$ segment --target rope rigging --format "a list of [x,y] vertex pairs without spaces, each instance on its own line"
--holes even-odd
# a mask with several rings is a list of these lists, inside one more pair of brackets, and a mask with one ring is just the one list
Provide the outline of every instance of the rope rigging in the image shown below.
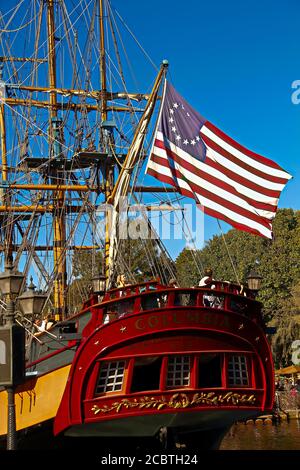
[[[49,309],[53,306],[52,288],[62,275],[57,266],[66,263],[67,273],[63,295],[74,299],[77,294],[82,301],[88,294],[88,286],[79,282],[74,273],[74,251],[70,247],[83,248],[90,245],[96,247],[91,253],[91,271],[100,271],[98,249],[105,247],[105,227],[101,226],[97,217],[97,206],[106,200],[103,193],[107,167],[111,167],[114,175],[123,170],[131,173],[130,187],[127,193],[128,201],[141,203],[142,195],[137,196],[134,188],[144,180],[143,168],[154,134],[154,127],[150,129],[133,164],[124,164],[124,155],[127,155],[139,120],[139,112],[144,111],[147,95],[130,95],[122,64],[124,59],[135,83],[134,69],[121,38],[119,24],[127,30],[139,48],[156,71],[157,67],[118,12],[112,8],[109,2],[105,2],[106,50],[107,96],[99,88],[100,43],[98,38],[97,7],[96,0],[81,0],[72,4],[69,12],[65,1],[54,2],[53,15],[55,20],[53,29],[54,43],[51,48],[44,32],[45,8],[48,2],[21,1],[17,9],[12,9],[10,19],[2,15],[0,19],[0,46],[4,55],[17,58],[21,55],[13,53],[17,43],[22,44],[23,62],[11,60],[3,63],[3,74],[7,95],[4,100],[7,149],[5,155],[8,161],[9,175],[5,190],[10,196],[10,205],[14,208],[28,207],[28,214],[16,211],[9,211],[0,230],[3,239],[7,236],[13,239],[15,263],[21,265],[28,274],[37,268],[38,286],[47,285]],[[176,275],[174,262],[148,218],[143,213],[141,219],[146,225],[151,236],[149,240],[139,238],[137,244],[153,277],[160,277],[164,282]],[[141,275],[132,271],[133,258],[126,253],[126,242],[119,240],[117,244],[118,255],[115,270],[127,272],[132,282],[136,282]],[[101,108],[104,102],[110,104],[109,117],[115,124],[105,149],[102,141]],[[56,77],[49,81],[51,87],[38,88],[50,67],[51,59],[55,64]],[[26,185],[51,185],[71,186],[64,194],[57,189],[28,189]],[[187,240],[189,231],[184,215],[175,213],[176,220],[172,223],[184,226],[184,235]],[[204,271],[198,251],[192,252],[194,261],[199,271]],[[164,201],[182,203],[182,195],[170,197],[166,191]],[[26,14],[22,15],[19,28],[12,28],[21,11],[20,6],[26,8]],[[74,184],[87,186],[85,193],[71,189]],[[57,259],[53,259],[54,246],[60,242],[64,245],[57,252]],[[9,187],[13,184],[24,185],[20,191]],[[57,133],[54,133],[53,115],[57,121]],[[121,91],[119,95],[113,92],[116,85]],[[139,107],[133,104],[135,99],[141,102]],[[41,247],[38,255],[35,247]],[[165,218],[163,213],[157,217]]]

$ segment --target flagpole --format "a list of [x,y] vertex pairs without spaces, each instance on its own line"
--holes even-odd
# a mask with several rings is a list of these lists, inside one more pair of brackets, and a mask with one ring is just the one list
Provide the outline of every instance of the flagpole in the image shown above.
[[[115,197],[120,183],[125,172],[129,172],[128,167],[133,167],[133,162],[129,162],[130,157],[135,146],[143,124],[145,117],[149,111],[147,127],[154,110],[153,102],[157,95],[158,91],[163,75],[165,74],[168,67],[168,60],[163,60],[161,67],[155,81],[152,91],[145,109],[143,115],[140,120],[134,135],[134,137],[129,149],[127,155],[117,179],[116,183],[112,192],[108,199],[108,203],[113,203]],[[141,143],[144,141],[142,139]]]
[[[162,99],[160,105],[160,107],[156,124],[154,134],[153,132],[154,137],[157,133],[158,128],[160,121],[161,116],[164,104],[166,92],[167,84],[167,80],[165,77],[163,92]],[[151,151],[150,149],[149,156],[151,156],[155,142],[155,137],[152,142]],[[147,173],[148,166],[150,161],[150,158],[149,158],[146,166],[145,173]]]
[[154,110],[158,92],[162,79],[166,72],[168,65],[168,61],[164,60],[157,76],[150,96],[143,114],[135,131],[133,139],[122,167],[113,190],[107,200],[107,204],[112,204],[114,210],[110,214],[110,227],[109,243],[108,248],[105,252],[105,261],[107,282],[107,286],[110,286],[112,279],[114,262],[116,251],[116,240],[120,206],[119,205],[121,197],[125,197],[127,194],[133,170],[139,159],[142,150],[147,129]]

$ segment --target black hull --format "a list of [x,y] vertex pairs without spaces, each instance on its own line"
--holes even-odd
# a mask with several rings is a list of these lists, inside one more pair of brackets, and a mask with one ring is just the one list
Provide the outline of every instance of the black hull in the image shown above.
[[[163,453],[173,451],[186,452],[205,450],[218,450],[225,435],[229,431],[230,427],[226,427],[203,431],[198,431],[181,433],[176,430],[171,428],[164,430],[155,436],[138,438],[134,437],[121,438],[85,437],[76,438],[68,436],[63,436],[53,437],[52,424],[49,423],[34,430],[31,430],[18,437],[18,450],[46,451],[55,450],[72,450],[73,452],[75,447],[78,452],[87,451],[101,455],[109,453],[113,455],[131,455],[138,452],[144,453],[151,452]],[[1,448],[5,450],[5,441],[1,441]]]
[[[53,434],[53,420],[49,421],[18,433],[18,450],[59,450],[76,449],[99,453],[108,452],[121,455],[129,455],[134,452],[140,452],[187,451],[218,450],[225,435],[233,424],[238,420],[253,416],[253,411],[236,412],[232,411],[220,411],[215,410],[202,413],[197,425],[192,425],[192,421],[184,426],[177,426],[176,414],[165,415],[165,426],[155,428],[155,416],[153,416],[149,424],[147,434],[144,426],[144,436],[141,430],[141,423],[145,424],[145,416],[140,422],[139,417],[132,418],[128,422],[126,419],[114,421],[114,425],[111,429],[111,436],[108,432],[110,422],[95,425],[74,427],[69,430],[69,435],[60,435],[56,437]],[[5,448],[5,440],[1,440],[1,448]],[[151,434],[150,429],[157,430]],[[196,415],[192,412],[191,417]]]

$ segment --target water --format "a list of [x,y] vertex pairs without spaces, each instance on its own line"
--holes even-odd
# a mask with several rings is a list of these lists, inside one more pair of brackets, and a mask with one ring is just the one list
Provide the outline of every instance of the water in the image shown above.
[[283,422],[277,425],[267,424],[237,424],[232,427],[221,443],[220,450],[300,450],[300,420],[294,419],[289,422]]

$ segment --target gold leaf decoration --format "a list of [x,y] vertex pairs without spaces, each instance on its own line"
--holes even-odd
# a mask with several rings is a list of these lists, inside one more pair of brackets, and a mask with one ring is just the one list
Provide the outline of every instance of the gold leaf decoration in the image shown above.
[[112,411],[119,412],[122,408],[129,409],[137,408],[140,409],[148,409],[153,408],[159,410],[165,407],[175,409],[182,409],[184,408],[198,406],[202,404],[216,406],[224,404],[239,405],[254,405],[256,401],[256,398],[253,394],[251,395],[229,392],[225,393],[225,394],[213,392],[201,392],[193,395],[192,399],[189,399],[188,395],[184,393],[177,393],[172,395],[170,400],[163,396],[159,398],[146,396],[138,398],[130,399],[125,398],[119,401],[113,402],[110,406],[104,405],[101,407],[94,405],[91,409],[96,416],[99,413],[107,413]]

